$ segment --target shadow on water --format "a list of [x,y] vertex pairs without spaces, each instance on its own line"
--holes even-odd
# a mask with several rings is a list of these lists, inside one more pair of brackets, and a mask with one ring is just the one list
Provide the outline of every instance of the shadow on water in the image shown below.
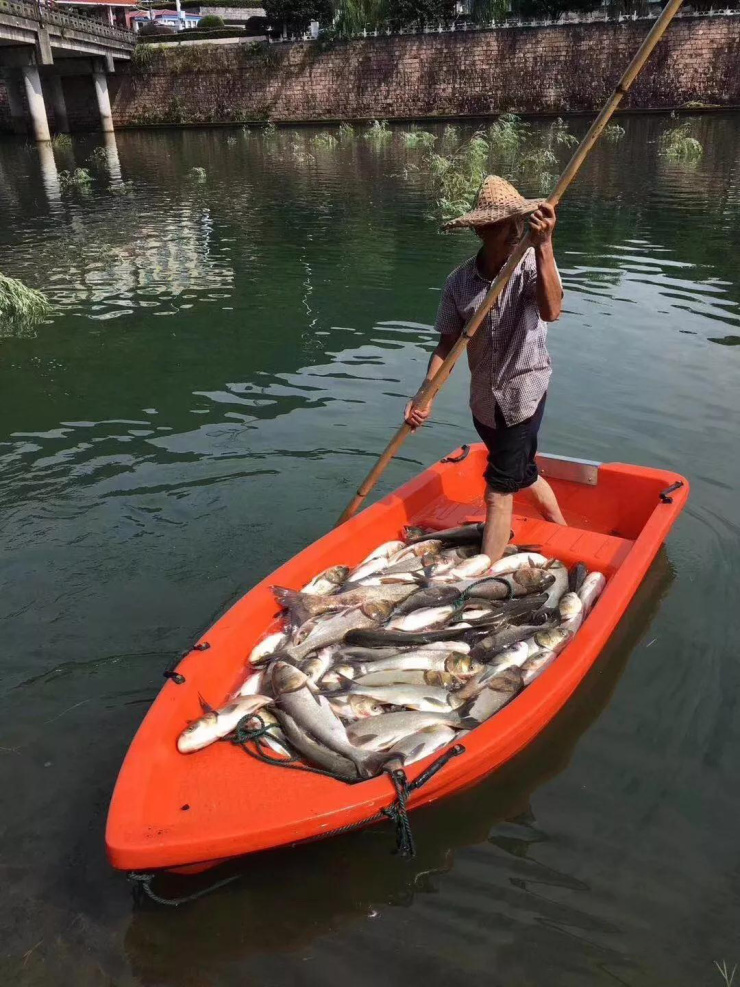
[[513,857],[527,858],[532,847],[546,837],[539,833],[529,799],[535,790],[567,768],[579,740],[607,706],[632,653],[671,587],[675,574],[663,548],[625,616],[583,684],[554,722],[520,755],[484,782],[454,797],[411,815],[418,855],[411,861],[390,858],[394,835],[388,826],[375,827],[320,842],[257,855],[193,878],[159,877],[156,891],[165,896],[189,895],[231,875],[241,875],[238,882],[182,908],[165,909],[148,901],[135,909],[125,939],[125,948],[135,972],[143,984],[182,982],[187,973],[203,963],[245,961],[258,954],[298,950],[340,926],[371,916],[378,905],[410,906],[416,897],[434,891],[433,875],[452,871],[455,853],[487,841]]

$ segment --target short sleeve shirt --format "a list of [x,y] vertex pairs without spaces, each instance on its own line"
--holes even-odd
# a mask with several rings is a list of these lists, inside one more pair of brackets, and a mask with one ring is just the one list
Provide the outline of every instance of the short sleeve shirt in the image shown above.
[[[485,425],[496,427],[495,413],[497,405],[508,426],[520,423],[533,415],[547,389],[551,373],[551,363],[546,344],[547,325],[540,317],[536,299],[537,269],[534,249],[530,247],[514,270],[504,290],[483,323],[468,344],[468,360],[471,374],[470,407],[475,418]],[[477,257],[472,257],[451,273],[445,284],[436,319],[436,328],[440,333],[458,336],[484,298],[492,283],[479,273]]]

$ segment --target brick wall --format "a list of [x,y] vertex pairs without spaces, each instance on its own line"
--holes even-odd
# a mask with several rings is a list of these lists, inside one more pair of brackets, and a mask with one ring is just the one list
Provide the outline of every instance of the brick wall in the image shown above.
[[[492,31],[385,37],[337,43],[322,49],[317,44],[301,43],[272,46],[265,57],[244,46],[185,47],[156,54],[145,69],[139,68],[117,79],[113,110],[119,124],[192,123],[261,120],[296,122],[319,120],[485,115],[508,110],[523,113],[592,111],[602,104],[647,31],[646,21],[497,29]],[[740,107],[740,17],[720,16],[675,20],[635,85],[626,105],[650,109],[676,107],[692,101]]]
[[[451,117],[512,111],[524,114],[593,111],[601,105],[649,28],[645,21],[509,28],[488,31],[381,37],[322,46],[315,43],[280,44],[256,50],[250,45],[186,46],[153,50],[148,64],[123,69],[109,78],[115,120],[119,126],[214,123],[248,121],[299,122],[346,119]],[[740,15],[677,19],[672,23],[624,105],[648,109],[677,108],[691,101],[740,107]],[[72,129],[97,127],[97,116],[89,78],[64,80]],[[0,81],[0,127],[7,115]]]

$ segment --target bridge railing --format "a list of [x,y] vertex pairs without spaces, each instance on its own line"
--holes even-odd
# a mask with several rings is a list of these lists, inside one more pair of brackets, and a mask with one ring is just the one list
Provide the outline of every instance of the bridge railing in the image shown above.
[[43,3],[22,2],[24,0],[0,0],[0,14],[4,13],[32,20],[45,25],[52,24],[59,27],[74,28],[101,37],[113,39],[133,46],[136,40],[134,32],[110,26],[90,17],[78,14],[64,13]]

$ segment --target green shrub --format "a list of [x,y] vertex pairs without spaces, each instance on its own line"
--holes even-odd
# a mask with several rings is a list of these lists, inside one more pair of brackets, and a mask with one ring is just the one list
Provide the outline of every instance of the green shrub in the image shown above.
[[328,132],[322,132],[312,137],[310,142],[314,147],[325,148],[330,148],[335,147],[338,143],[338,139]]
[[603,136],[605,141],[608,143],[617,143],[626,135],[626,129],[617,124],[610,124],[605,128]]
[[348,143],[354,140],[356,136],[354,127],[350,124],[345,122],[340,125],[339,130],[339,140],[343,143]]
[[168,25],[164,24],[157,20],[152,20],[144,23],[139,29],[139,36],[144,37],[173,35],[176,33],[174,28]]
[[393,134],[385,120],[381,121],[375,120],[366,130],[364,134],[364,139],[372,143],[376,146],[380,146],[385,144],[392,139]]
[[427,149],[433,147],[437,140],[436,136],[429,132],[414,129],[403,134],[402,138],[406,147],[412,149],[420,148]]
[[58,149],[66,149],[72,147],[72,141],[71,136],[67,133],[59,133],[54,136],[51,142],[53,148]]
[[198,21],[196,30],[220,29],[225,27],[225,22],[220,16],[214,15],[206,15]]

